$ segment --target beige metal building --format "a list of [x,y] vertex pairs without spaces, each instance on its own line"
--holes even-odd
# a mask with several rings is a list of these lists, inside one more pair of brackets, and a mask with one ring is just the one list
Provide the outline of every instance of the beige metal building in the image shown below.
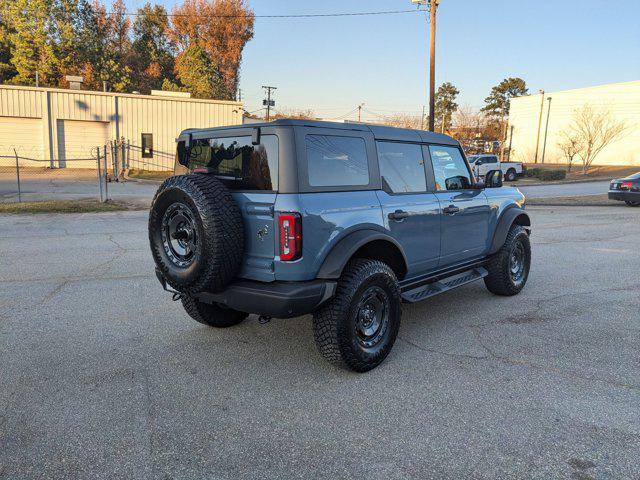
[[149,169],[159,169],[172,168],[175,148],[175,139],[182,129],[191,128],[222,126],[242,123],[242,104],[238,102],[194,99],[187,94],[155,91],[148,95],[0,85],[0,156],[13,156],[15,148],[21,158],[21,163],[55,167],[95,167],[95,162],[73,160],[93,157],[96,146],[104,145],[113,140],[123,138],[131,144],[130,154],[134,164]]
[[[530,163],[535,162],[536,142],[538,138],[538,163],[542,160],[543,149],[545,163],[566,163],[558,144],[564,131],[568,130],[573,122],[575,111],[589,104],[594,111],[608,111],[613,119],[624,122],[627,128],[620,138],[604,148],[594,161],[594,165],[640,165],[640,81],[628,82],[538,94],[511,99],[509,118],[509,127],[513,127],[512,141],[512,151],[514,160]],[[507,144],[510,141],[508,129]]]

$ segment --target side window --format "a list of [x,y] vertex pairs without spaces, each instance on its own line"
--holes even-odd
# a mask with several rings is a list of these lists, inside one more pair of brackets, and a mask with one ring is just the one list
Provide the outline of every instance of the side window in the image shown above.
[[364,138],[323,135],[306,135],[306,151],[308,167],[309,185],[318,187],[327,186],[360,186],[369,184],[369,172]]
[[426,182],[422,149],[421,145],[387,142],[378,141],[377,147],[381,177],[385,188],[393,193],[422,192],[426,192]]
[[485,162],[483,162],[489,164],[493,164],[497,163],[497,157],[495,156],[487,156],[489,157],[485,157]]
[[[229,188],[233,190],[278,190],[278,138],[274,135],[262,135],[260,145],[252,145],[252,140],[250,136],[203,139],[195,140],[189,149],[184,149],[185,161],[180,162],[191,170],[198,168],[207,168],[209,172],[215,175]],[[180,143],[177,150],[180,156]]]
[[447,190],[459,190],[471,188],[472,181],[470,173],[459,149],[455,147],[430,145],[429,150],[433,166],[436,185],[436,190],[442,191]]

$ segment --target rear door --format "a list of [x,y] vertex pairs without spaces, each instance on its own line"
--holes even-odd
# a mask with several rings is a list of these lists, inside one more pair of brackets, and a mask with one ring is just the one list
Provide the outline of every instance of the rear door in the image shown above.
[[274,262],[276,242],[274,211],[278,188],[279,168],[279,146],[278,137],[274,134],[264,134],[260,136],[260,144],[253,146],[251,135],[237,134],[233,136],[207,136],[193,139],[191,147],[184,152],[189,157],[189,170],[204,170],[220,179],[230,190],[242,213],[244,230],[245,251],[240,276],[244,278],[265,281],[274,281]]
[[441,251],[439,265],[443,267],[479,257],[484,254],[488,243],[490,212],[488,201],[482,190],[472,188],[472,175],[461,151],[457,146],[429,145],[428,151],[433,169],[436,190],[435,194],[441,205]]
[[437,266],[440,253],[440,230],[439,203],[435,194],[429,192],[425,170],[422,145],[402,142],[376,141],[382,185],[382,191],[376,192],[382,207],[383,219],[392,236],[402,245],[407,259],[409,276],[423,273]]

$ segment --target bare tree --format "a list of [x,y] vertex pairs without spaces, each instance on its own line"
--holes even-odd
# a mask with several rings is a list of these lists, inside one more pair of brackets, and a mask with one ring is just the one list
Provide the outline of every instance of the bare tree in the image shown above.
[[582,138],[573,131],[562,130],[559,134],[560,139],[557,144],[558,147],[562,152],[567,162],[568,168],[568,172],[570,172],[572,167],[573,162],[582,150],[583,146]]
[[587,170],[605,147],[619,139],[628,128],[624,121],[618,121],[613,118],[608,110],[594,110],[590,105],[586,104],[581,108],[574,111],[574,116],[573,123],[570,128],[573,134],[579,139],[580,149],[578,155],[581,159],[583,167],[583,174],[586,174]]
[[309,109],[304,110],[302,109],[284,109],[279,111],[272,117],[275,119],[285,118],[296,119],[310,119],[314,120],[319,118],[313,110]]
[[420,115],[400,114],[393,114],[395,115],[384,116],[381,123],[391,126],[401,128],[416,129],[420,129],[426,127],[426,121],[423,121]]
[[453,116],[452,128],[451,130],[454,135],[461,138],[471,138],[481,136],[487,122],[485,115],[478,110],[468,105],[463,105],[457,109]]

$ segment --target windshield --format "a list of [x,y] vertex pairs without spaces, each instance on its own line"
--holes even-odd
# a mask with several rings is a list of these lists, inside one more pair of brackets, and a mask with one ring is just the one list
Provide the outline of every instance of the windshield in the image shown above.
[[467,157],[469,163],[475,163],[479,156],[475,155],[472,155]]

